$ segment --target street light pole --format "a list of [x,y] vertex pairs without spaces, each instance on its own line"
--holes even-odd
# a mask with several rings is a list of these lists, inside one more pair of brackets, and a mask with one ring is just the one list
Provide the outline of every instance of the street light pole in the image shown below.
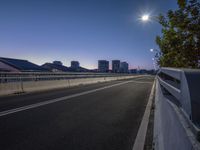
[[[157,70],[157,66],[158,66],[156,62],[157,62],[157,58],[153,57],[155,58],[152,58],[154,68],[156,69],[154,70]],[[149,52],[156,53],[157,53],[158,55],[159,51],[160,50],[154,49],[153,48],[149,50],[151,51]]]
[[[154,21],[158,22],[158,17],[156,16],[152,16],[149,14],[145,14],[141,16],[140,19],[142,22],[147,22],[152,20],[156,20]],[[158,67],[157,63],[157,59],[154,55],[154,58],[152,58],[154,69],[157,70],[157,65]],[[160,54],[160,51],[156,49],[152,49],[154,48],[150,49],[150,52],[153,52],[151,53],[155,52],[157,56]]]

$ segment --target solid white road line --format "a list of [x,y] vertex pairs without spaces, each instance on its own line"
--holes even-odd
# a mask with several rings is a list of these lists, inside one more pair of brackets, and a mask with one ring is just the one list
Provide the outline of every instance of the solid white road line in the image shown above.
[[143,118],[138,131],[134,144],[133,149],[131,150],[143,150],[144,148],[145,140],[148,126],[149,120],[152,104],[153,99],[154,95],[155,80],[154,83],[152,87],[148,102],[148,103],[145,110]]
[[115,84],[99,88],[83,92],[66,96],[59,98],[54,99],[43,102],[41,102],[29,105],[16,108],[0,112],[0,117],[3,116],[4,116],[18,112],[30,109],[35,108],[46,105],[61,101],[76,97],[92,93],[106,89],[117,86],[125,84],[132,82],[132,80],[127,81],[123,82],[122,82]]

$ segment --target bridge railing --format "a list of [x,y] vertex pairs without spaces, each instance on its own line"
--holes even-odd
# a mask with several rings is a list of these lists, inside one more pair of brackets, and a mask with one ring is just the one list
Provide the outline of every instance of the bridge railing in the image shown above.
[[129,79],[137,77],[135,74],[122,74],[102,73],[58,73],[60,72],[52,73],[29,72],[23,73],[25,72],[19,73],[2,73],[1,71],[0,76],[0,96],[12,94],[20,94],[26,92],[34,92],[46,90],[51,90],[61,88],[67,88],[75,86],[82,85],[91,84],[101,82],[105,82],[117,80]]
[[107,77],[124,76],[128,76],[132,74],[124,74],[106,73],[94,73],[80,72],[82,73],[76,72],[53,72],[55,73],[47,72],[0,72],[0,83],[18,82],[25,81],[35,81],[52,80],[58,80],[69,79],[84,78],[88,78],[103,77]]
[[187,120],[191,122],[194,126],[200,129],[200,87],[199,89],[200,83],[200,70],[196,69],[183,69],[165,68],[161,68],[159,72],[158,73],[158,80],[161,86],[164,95],[172,102],[178,106],[183,113]]

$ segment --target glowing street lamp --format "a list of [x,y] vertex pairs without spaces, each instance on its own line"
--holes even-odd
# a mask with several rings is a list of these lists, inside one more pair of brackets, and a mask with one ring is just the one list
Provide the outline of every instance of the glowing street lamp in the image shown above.
[[149,20],[149,15],[143,15],[141,18],[141,20],[145,22]]
[[[154,69],[157,70],[157,66],[158,67],[156,62],[157,60],[157,58],[152,58]],[[158,53],[159,53],[159,50],[151,48],[150,51],[150,52],[155,53],[153,52]]]
[[150,14],[152,13],[147,13],[149,14],[144,14],[140,16],[139,20],[145,23],[146,22],[158,22],[159,20],[158,21],[158,16],[154,16]]

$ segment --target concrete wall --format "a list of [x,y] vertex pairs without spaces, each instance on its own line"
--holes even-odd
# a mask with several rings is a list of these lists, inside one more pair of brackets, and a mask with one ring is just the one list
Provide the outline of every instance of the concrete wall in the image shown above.
[[188,124],[185,117],[182,115],[182,111],[168,99],[164,96],[161,90],[160,84],[159,84],[157,80],[156,84],[155,103],[155,114],[154,119],[155,117],[154,124],[154,142],[155,150],[198,150],[200,149],[200,145]]
[[116,77],[116,76],[114,77],[107,77],[89,78],[81,78],[75,79],[57,80],[38,81],[14,82],[6,83],[0,83],[0,95],[5,95],[17,93],[24,92],[31,92],[45,90],[58,88],[62,88],[76,86],[82,84],[90,84],[94,83],[111,81],[115,80],[126,79],[137,77],[138,76],[120,76]]

